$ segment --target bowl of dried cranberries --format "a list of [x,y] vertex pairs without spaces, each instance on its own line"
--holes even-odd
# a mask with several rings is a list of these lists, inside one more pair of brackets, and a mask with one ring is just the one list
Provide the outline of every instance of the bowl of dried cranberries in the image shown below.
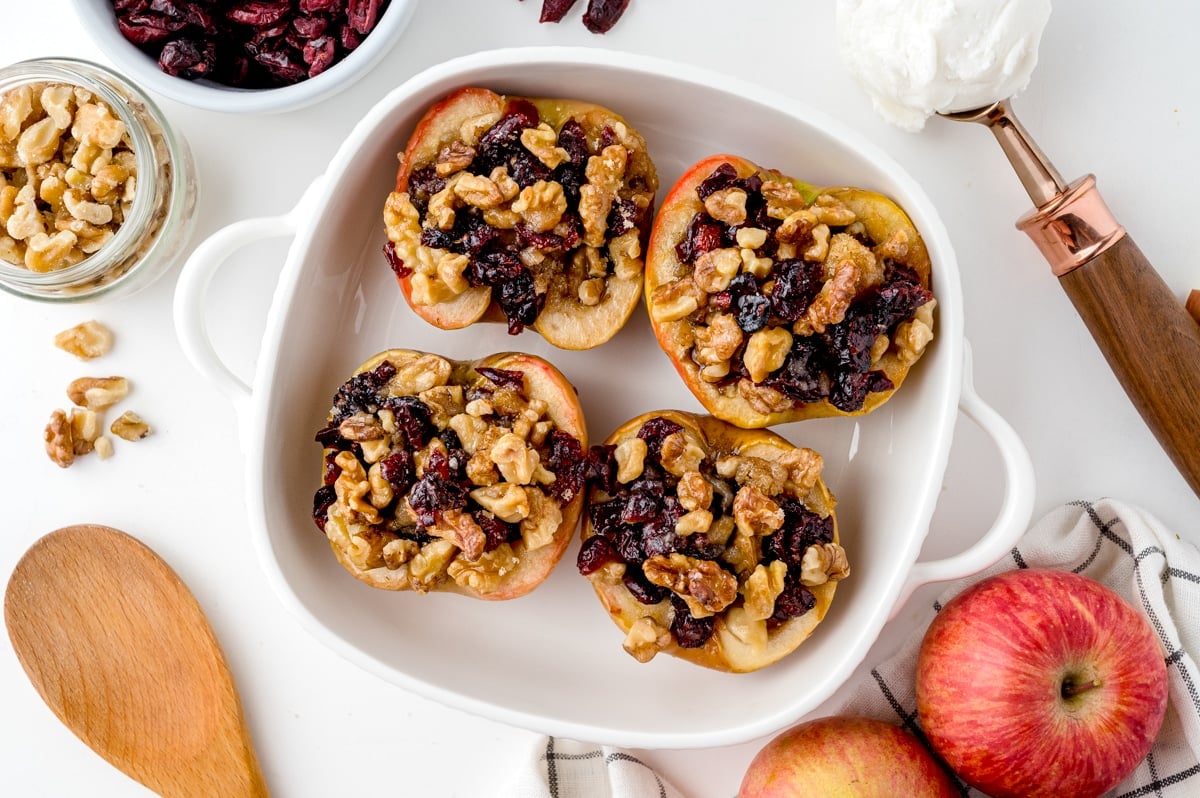
[[418,0],[236,0],[227,4],[204,0],[73,0],[77,13],[102,49],[123,72],[151,91],[197,108],[234,113],[271,113],[289,111],[315,103],[357,81],[385,55],[408,24]]

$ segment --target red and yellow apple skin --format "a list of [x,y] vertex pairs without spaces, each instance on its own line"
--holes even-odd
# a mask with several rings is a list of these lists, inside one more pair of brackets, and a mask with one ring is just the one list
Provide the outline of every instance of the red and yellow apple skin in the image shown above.
[[1076,574],[1045,569],[1023,569],[992,576],[961,592],[941,610],[924,637],[918,659],[916,689],[919,721],[934,749],[961,778],[994,798],[1054,796],[1098,797],[1122,781],[1148,753],[1161,727],[1167,703],[1168,683],[1163,651],[1148,622],[1116,593],[1093,579]]
[[797,796],[820,796],[824,798],[954,798],[960,795],[951,778],[928,750],[912,734],[897,726],[875,719],[847,716],[831,716],[800,724],[777,735],[752,760],[739,789],[738,798],[793,798]]

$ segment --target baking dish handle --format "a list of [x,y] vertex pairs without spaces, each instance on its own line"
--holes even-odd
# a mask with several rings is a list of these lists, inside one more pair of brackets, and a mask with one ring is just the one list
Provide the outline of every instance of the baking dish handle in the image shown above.
[[989,530],[973,545],[961,553],[942,559],[916,562],[910,571],[908,579],[892,611],[897,612],[917,588],[928,583],[952,581],[978,573],[996,562],[1012,549],[1026,529],[1031,519],[1035,492],[1034,470],[1027,449],[1013,428],[974,391],[971,351],[968,343],[964,341],[963,382],[958,409],[990,436],[1000,455],[1005,478],[1005,493],[998,514]]
[[311,183],[295,206],[284,215],[241,220],[216,231],[196,248],[183,266],[174,295],[174,314],[176,333],[184,353],[195,369],[230,400],[240,420],[245,418],[252,391],[251,386],[223,361],[213,345],[207,322],[207,294],[213,278],[235,252],[244,247],[267,239],[294,236],[299,229],[300,221],[307,217],[311,203],[323,181],[323,177],[319,177]]

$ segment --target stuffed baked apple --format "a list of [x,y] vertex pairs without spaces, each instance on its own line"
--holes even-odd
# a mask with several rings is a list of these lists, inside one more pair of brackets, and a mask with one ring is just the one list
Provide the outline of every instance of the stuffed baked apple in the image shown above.
[[484,599],[510,599],[527,593],[543,581],[562,556],[577,527],[584,499],[586,428],[574,388],[558,370],[540,357],[506,352],[471,362],[454,361],[429,353],[394,348],[370,358],[338,389],[326,426],[315,435],[323,450],[323,485],[315,493],[313,515],[341,564],[358,578],[375,587],[393,590],[450,591]]
[[426,321],[442,329],[460,329],[481,320],[504,320],[513,335],[531,326],[556,347],[577,351],[607,342],[629,319],[641,295],[644,249],[652,217],[657,178],[643,138],[617,114],[594,104],[573,100],[508,97],[480,88],[464,88],[436,104],[422,117],[401,156],[395,189],[387,199],[384,214],[388,240],[384,250],[411,308]]
[[647,255],[645,293],[655,336],[691,391],[711,414],[742,427],[755,428],[812,417],[865,414],[885,402],[900,385],[933,336],[935,300],[930,290],[930,261],[922,238],[904,212],[885,196],[858,188],[818,189],[733,155],[716,155],[696,163],[674,185],[656,218]]
[[823,458],[812,449],[798,448],[771,431],[741,429],[712,417],[668,410],[643,414],[618,428],[600,449],[609,463],[589,488],[587,516],[577,563],[614,621],[625,632],[624,649],[643,663],[662,651],[713,669],[746,673],[774,663],[800,645],[826,615],[839,581],[850,569],[839,539],[834,510],[835,500],[821,478]]

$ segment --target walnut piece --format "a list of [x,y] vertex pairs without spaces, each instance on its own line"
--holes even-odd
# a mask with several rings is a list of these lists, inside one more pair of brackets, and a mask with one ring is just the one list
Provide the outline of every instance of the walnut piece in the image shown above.
[[695,558],[675,552],[668,555],[655,555],[647,558],[643,564],[644,576],[653,584],[668,588],[686,602],[692,615],[697,618],[710,616],[725,609],[737,598],[738,583],[737,578],[714,561]]
[[72,426],[66,412],[57,408],[52,414],[44,432],[44,439],[46,452],[52,461],[63,469],[72,465],[75,459]]
[[110,427],[110,432],[114,435],[127,441],[135,441],[147,437],[152,431],[148,424],[136,413],[131,411],[127,411],[113,421]]
[[105,378],[85,377],[79,378],[73,381],[68,385],[67,394],[71,401],[78,406],[94,410],[110,407],[128,395],[129,385],[125,377],[114,377]]
[[774,613],[775,601],[784,589],[787,567],[782,560],[774,560],[768,565],[759,563],[746,581],[743,589],[744,597],[743,606],[748,618],[755,620],[766,620]]
[[848,559],[843,548],[837,543],[812,544],[805,550],[801,563],[801,583],[807,586],[814,586],[845,578],[849,573]]
[[98,321],[90,320],[76,325],[55,335],[54,344],[57,348],[69,353],[82,360],[90,360],[108,353],[111,349],[113,342],[113,335],[107,327]]
[[477,522],[467,513],[457,510],[443,510],[438,513],[434,524],[426,528],[429,534],[451,542],[462,551],[462,556],[469,560],[476,560],[484,551],[488,538]]
[[638,437],[633,437],[621,441],[615,448],[614,455],[617,465],[616,480],[623,484],[630,482],[642,475],[644,464],[644,460],[647,453],[646,441]]
[[738,491],[733,504],[733,516],[738,529],[742,534],[765,536],[781,528],[784,521],[784,512],[778,504],[752,485],[743,485]]
[[649,662],[660,651],[670,646],[672,642],[670,630],[660,624],[652,618],[647,616],[642,616],[632,623],[623,643],[623,649],[641,663]]

